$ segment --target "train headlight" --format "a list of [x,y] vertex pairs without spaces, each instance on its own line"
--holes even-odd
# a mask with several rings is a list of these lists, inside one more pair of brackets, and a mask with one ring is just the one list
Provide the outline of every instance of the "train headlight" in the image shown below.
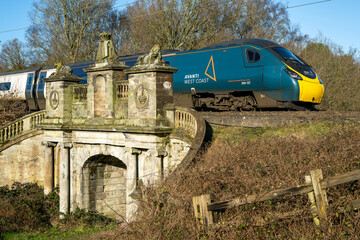
[[286,68],[285,71],[291,78],[298,80],[303,80],[303,79],[299,74],[288,68]]

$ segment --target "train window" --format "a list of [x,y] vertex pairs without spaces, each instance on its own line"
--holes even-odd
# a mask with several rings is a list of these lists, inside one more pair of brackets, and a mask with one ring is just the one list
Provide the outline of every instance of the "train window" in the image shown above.
[[5,83],[0,83],[0,91],[5,91],[10,90],[11,82],[3,82]]
[[246,55],[248,63],[253,63],[257,62],[261,59],[261,55],[255,50],[251,49],[246,49]]

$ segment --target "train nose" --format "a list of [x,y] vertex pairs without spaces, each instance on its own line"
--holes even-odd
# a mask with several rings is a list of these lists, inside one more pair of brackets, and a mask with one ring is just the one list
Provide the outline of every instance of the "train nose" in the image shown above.
[[320,83],[304,81],[298,81],[299,83],[300,90],[299,101],[316,103],[320,103],[324,94],[324,85]]

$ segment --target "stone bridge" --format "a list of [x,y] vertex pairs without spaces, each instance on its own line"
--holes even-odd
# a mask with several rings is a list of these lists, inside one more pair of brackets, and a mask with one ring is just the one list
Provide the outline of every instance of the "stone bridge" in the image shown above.
[[138,188],[140,184],[150,185],[167,176],[176,169],[187,167],[200,147],[205,136],[205,122],[197,112],[191,109],[173,106],[173,85],[172,74],[178,70],[168,66],[163,62],[158,48],[154,48],[149,55],[142,57],[136,66],[130,68],[117,61],[109,34],[102,34],[95,64],[86,70],[88,75],[86,85],[79,85],[80,79],[73,75],[68,67],[59,66],[55,74],[46,79],[46,110],[28,115],[1,128],[0,133],[0,186],[9,185],[15,182],[36,182],[44,186],[45,195],[51,192],[54,187],[59,187],[60,197],[60,212],[67,214],[78,207],[83,209],[94,210],[114,218],[132,220],[135,216],[139,196]]

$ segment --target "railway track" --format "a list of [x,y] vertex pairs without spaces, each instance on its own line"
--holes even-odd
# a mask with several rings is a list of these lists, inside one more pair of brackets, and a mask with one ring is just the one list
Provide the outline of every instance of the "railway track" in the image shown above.
[[312,112],[306,111],[285,111],[281,112],[275,111],[268,112],[199,112],[207,122],[212,125],[227,126],[257,127],[275,127],[293,124],[302,123],[325,120],[328,121],[349,121],[360,122],[360,112],[345,112],[323,111]]

